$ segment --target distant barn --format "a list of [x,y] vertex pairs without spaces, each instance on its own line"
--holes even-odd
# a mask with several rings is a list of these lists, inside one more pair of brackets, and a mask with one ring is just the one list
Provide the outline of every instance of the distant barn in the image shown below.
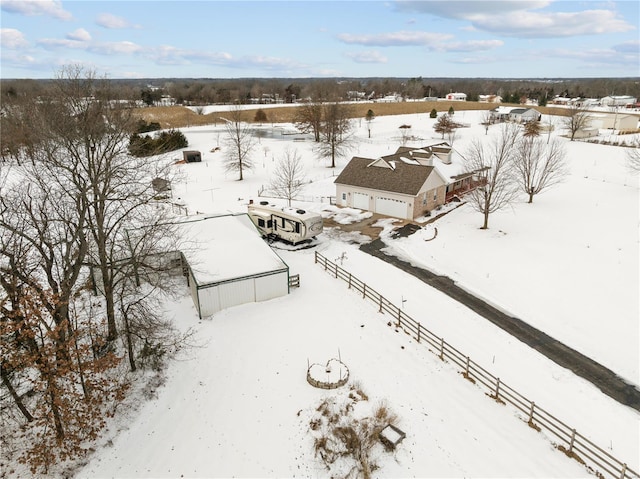
[[202,160],[201,152],[196,150],[186,150],[188,151],[183,151],[183,160],[187,162],[187,163],[196,162],[201,162]]

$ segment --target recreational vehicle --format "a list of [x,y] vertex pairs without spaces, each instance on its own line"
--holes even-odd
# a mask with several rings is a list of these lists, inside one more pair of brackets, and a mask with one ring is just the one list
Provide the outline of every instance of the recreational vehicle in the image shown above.
[[323,220],[320,215],[303,210],[290,207],[282,207],[274,205],[269,205],[268,201],[261,201],[260,204],[256,204],[250,203],[248,207],[248,215],[264,237],[272,237],[279,238],[295,245],[296,244],[313,238],[322,232],[323,226]]

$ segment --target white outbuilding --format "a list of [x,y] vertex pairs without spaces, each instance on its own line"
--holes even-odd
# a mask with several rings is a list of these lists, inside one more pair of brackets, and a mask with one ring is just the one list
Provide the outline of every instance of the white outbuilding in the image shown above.
[[262,238],[249,217],[245,214],[208,217],[202,217],[182,223],[181,227],[189,245],[182,250],[184,268],[192,298],[200,318],[208,317],[223,309],[246,303],[263,301],[286,295],[289,291],[289,268]]

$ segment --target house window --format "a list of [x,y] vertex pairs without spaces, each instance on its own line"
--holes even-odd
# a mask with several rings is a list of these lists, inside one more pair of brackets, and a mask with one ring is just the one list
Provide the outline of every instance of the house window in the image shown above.
[[433,199],[435,201],[437,201],[437,190],[434,190]]
[[258,226],[264,228],[265,224],[265,223],[264,219],[258,219]]
[[346,193],[343,192],[342,195],[342,200],[345,201],[346,201],[346,197],[347,197]]

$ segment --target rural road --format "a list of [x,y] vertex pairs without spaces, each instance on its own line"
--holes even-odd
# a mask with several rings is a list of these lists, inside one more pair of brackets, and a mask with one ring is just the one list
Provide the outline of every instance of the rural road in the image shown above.
[[[386,245],[380,238],[360,246],[362,251],[383,260],[412,275],[459,302],[547,357],[559,365],[570,370],[579,376],[591,382],[604,393],[620,403],[640,411],[640,390],[617,375],[611,370],[519,319],[508,315],[459,287],[449,277],[436,274],[428,270],[416,267],[398,257],[385,254],[382,250]],[[399,229],[397,234],[406,236],[417,230],[409,224]]]

